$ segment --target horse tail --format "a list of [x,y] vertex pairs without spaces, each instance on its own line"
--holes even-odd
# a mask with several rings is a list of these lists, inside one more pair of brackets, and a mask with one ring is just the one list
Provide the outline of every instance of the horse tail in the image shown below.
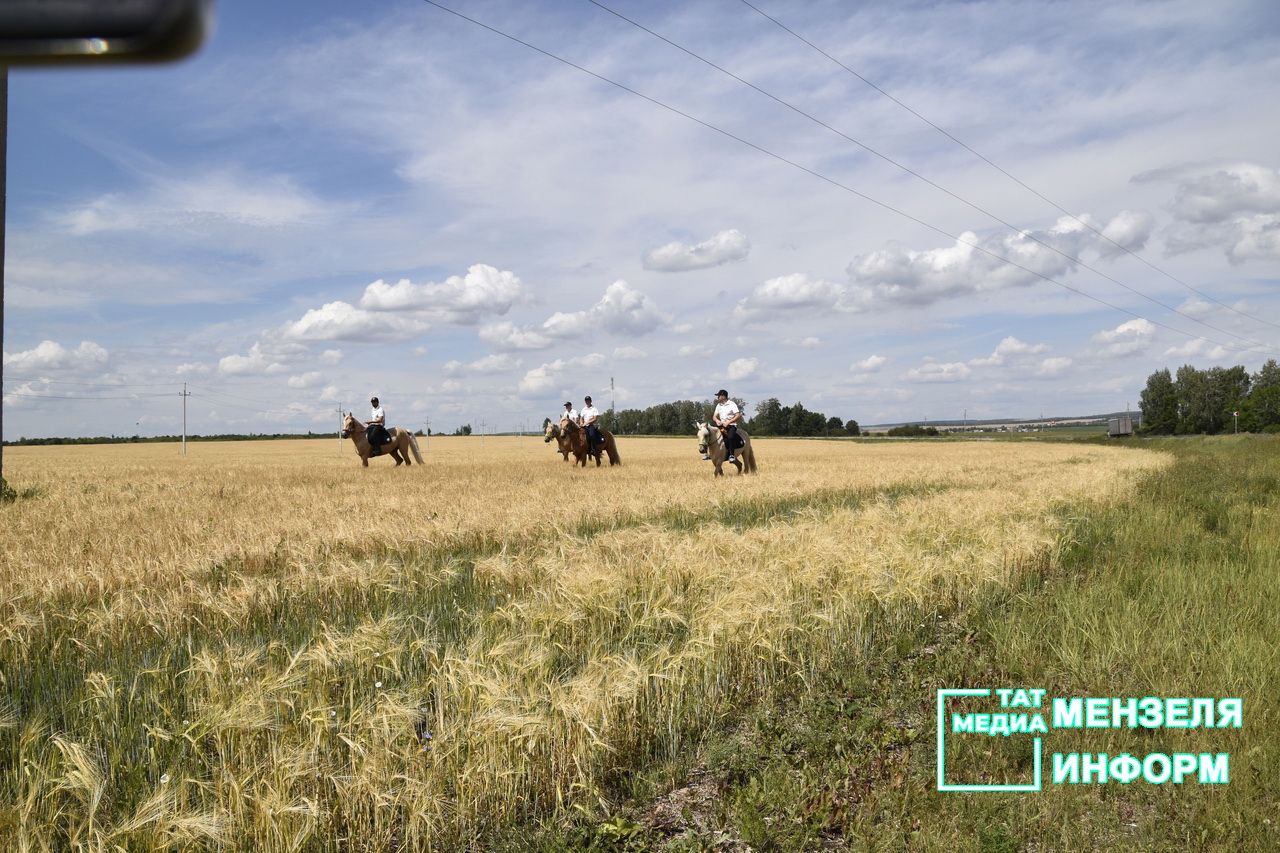
[[418,464],[424,464],[424,460],[419,450],[418,443],[416,442],[416,438],[411,431],[408,434],[411,449],[415,459]]
[[611,466],[622,464],[619,454],[616,447],[616,442],[613,436],[609,434],[605,446]]
[[754,449],[748,444],[746,448],[746,473],[756,473],[758,469]]

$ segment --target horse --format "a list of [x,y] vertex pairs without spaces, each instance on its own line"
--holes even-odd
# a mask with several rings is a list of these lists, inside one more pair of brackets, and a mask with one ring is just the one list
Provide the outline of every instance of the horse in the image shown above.
[[[714,476],[723,476],[722,466],[728,455],[724,440],[724,434],[720,429],[709,423],[694,422],[699,442],[698,452],[702,454],[709,454],[714,465]],[[739,426],[737,433],[744,443],[736,452],[734,464],[740,476],[745,473],[757,473],[757,463],[749,434]]]
[[560,429],[559,425],[552,422],[550,418],[547,418],[544,423],[544,443],[549,443],[552,439],[556,440],[558,446],[556,450],[562,454],[564,461],[568,461],[569,455],[571,448],[569,437]]
[[[586,467],[586,459],[590,457],[594,458],[598,468],[601,464],[601,453],[599,448],[588,448],[585,428],[581,427],[568,418],[561,418],[559,425],[560,432],[567,437],[570,448],[574,455],[576,464]],[[610,466],[621,465],[622,463],[616,447],[616,442],[611,432],[601,429],[601,433],[604,438],[603,448],[609,459]]]
[[[410,453],[419,464],[425,463],[412,432],[399,427],[388,428],[391,441],[385,445],[382,453],[391,455],[397,467],[404,463],[411,466]],[[367,437],[367,427],[349,412],[345,416],[341,436],[351,438],[364,467],[368,467],[370,457],[375,455]]]

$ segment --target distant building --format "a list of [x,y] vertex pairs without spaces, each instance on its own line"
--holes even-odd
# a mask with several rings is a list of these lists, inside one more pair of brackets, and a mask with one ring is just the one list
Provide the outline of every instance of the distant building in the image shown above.
[[1108,419],[1108,437],[1114,437],[1128,436],[1133,434],[1132,418],[1127,414],[1122,416],[1112,417]]

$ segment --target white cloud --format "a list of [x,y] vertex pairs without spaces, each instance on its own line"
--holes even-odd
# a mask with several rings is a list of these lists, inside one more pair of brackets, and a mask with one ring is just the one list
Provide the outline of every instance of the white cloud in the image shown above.
[[485,356],[466,364],[456,360],[449,360],[443,367],[443,371],[446,375],[457,376],[465,373],[486,374],[495,374],[514,369],[522,365],[522,361],[504,353],[498,353]]
[[221,224],[250,228],[275,228],[319,222],[333,216],[334,210],[286,175],[249,175],[226,170],[179,180],[150,176],[148,188],[137,195],[107,194],[55,215],[54,222],[73,236],[85,236],[104,232],[198,230]]
[[334,341],[341,340],[371,342],[383,342],[403,340],[413,337],[427,330],[430,325],[425,321],[414,317],[364,310],[342,301],[328,302],[320,308],[308,310],[299,320],[286,324],[280,332],[286,339],[298,341]]
[[885,357],[873,354],[866,358],[852,363],[849,370],[857,373],[868,374],[878,372],[883,365],[889,360]]
[[698,344],[681,346],[677,351],[677,355],[682,358],[699,358],[708,357],[712,355],[714,351],[709,346]]
[[208,365],[200,363],[185,363],[178,365],[175,369],[175,373],[180,376],[208,374],[211,369]]
[[559,384],[564,373],[572,369],[583,369],[600,367],[608,361],[601,353],[591,353],[586,355],[567,359],[558,359],[529,370],[519,382],[518,391],[521,396],[532,397],[548,392]]
[[493,346],[503,349],[544,349],[553,346],[557,341],[588,338],[598,330],[630,336],[640,336],[653,331],[663,324],[666,320],[644,293],[632,288],[623,280],[618,280],[609,286],[600,300],[590,309],[574,312],[557,312],[537,327],[520,327],[508,322],[489,324],[479,330],[480,338]]
[[614,349],[612,357],[616,360],[624,360],[628,361],[635,360],[641,360],[647,358],[647,352],[633,346],[622,346]]
[[970,375],[971,371],[966,364],[959,362],[945,363],[931,362],[907,371],[906,378],[912,381],[931,383],[942,383],[962,381]]
[[343,353],[341,349],[326,349],[319,358],[320,363],[327,365],[336,365],[342,361]]
[[806,349],[815,349],[821,347],[822,343],[821,339],[815,336],[807,336],[799,339],[787,339],[782,342],[789,346],[793,346]]
[[518,327],[508,320],[480,327],[478,334],[480,339],[498,348],[512,350],[536,350],[549,348],[557,342],[548,335],[536,330]]
[[707,240],[692,246],[679,242],[673,242],[646,252],[641,260],[645,269],[663,272],[676,272],[703,269],[746,258],[750,250],[750,244],[746,236],[735,228],[719,232]]
[[319,395],[319,399],[322,401],[326,401],[337,402],[340,390],[336,385],[328,385],[323,388]]
[[287,381],[288,387],[295,389],[304,389],[313,387],[321,383],[322,377],[321,373],[312,371],[289,377]]
[[754,358],[740,358],[732,361],[728,364],[727,371],[727,376],[730,381],[741,381],[755,377],[759,364],[758,359]]
[[1198,338],[1188,340],[1183,344],[1170,347],[1164,351],[1164,356],[1183,357],[1191,357],[1201,354],[1204,350],[1207,341]]
[[[891,305],[926,305],[946,299],[1042,283],[1046,277],[1058,279],[1077,268],[1077,259],[1089,248],[1105,256],[1119,251],[1075,218],[1063,216],[1048,230],[995,235],[982,240],[974,232],[965,232],[952,246],[919,251],[894,247],[879,250],[857,258],[847,268],[853,287],[841,296],[844,302],[864,307]],[[1102,228],[1102,232],[1130,250],[1140,248],[1150,234],[1151,219],[1144,214],[1123,211]],[[1078,218],[1097,228],[1086,213]]]
[[1164,180],[1175,176],[1179,178],[1171,206],[1175,221],[1164,233],[1166,246],[1171,255],[1212,247],[1221,247],[1232,264],[1258,259],[1271,260],[1280,258],[1280,170],[1248,162],[1240,162],[1213,169],[1158,170],[1135,176],[1135,182]]
[[734,317],[744,321],[759,321],[776,316],[778,312],[797,312],[819,310],[851,311],[855,309],[848,300],[845,288],[824,279],[814,279],[804,273],[794,273],[769,279],[754,288],[748,296],[740,301],[734,310]]
[[293,362],[306,353],[306,348],[296,345],[284,345],[266,346],[260,341],[249,348],[246,355],[228,355],[218,361],[218,372],[243,378],[249,375],[265,375],[281,373],[288,369],[289,362]]
[[1107,356],[1123,356],[1135,354],[1146,349],[1152,341],[1156,328],[1150,321],[1138,318],[1121,324],[1113,329],[1100,331],[1093,336],[1092,341],[1102,345],[1097,354]]
[[1003,365],[1008,361],[1022,359],[1034,355],[1042,354],[1048,350],[1048,346],[1043,344],[1032,345],[1013,336],[1006,336],[997,346],[989,357],[971,359],[969,363],[976,366],[990,366]]
[[1042,360],[1037,371],[1037,375],[1048,376],[1052,376],[1060,374],[1070,367],[1073,362],[1071,358],[1067,357],[1051,357]]
[[92,341],[83,341],[74,349],[68,349],[53,340],[45,340],[31,349],[14,353],[2,353],[3,364],[6,369],[18,372],[48,370],[72,370],[92,368],[102,365],[107,361],[109,354],[107,350]]
[[428,319],[461,324],[474,324],[487,315],[504,315],[523,294],[522,284],[514,273],[500,270],[486,264],[471,265],[464,276],[451,276],[442,283],[416,284],[404,278],[392,285],[380,279],[367,286],[359,302],[360,308],[372,311],[412,311]]

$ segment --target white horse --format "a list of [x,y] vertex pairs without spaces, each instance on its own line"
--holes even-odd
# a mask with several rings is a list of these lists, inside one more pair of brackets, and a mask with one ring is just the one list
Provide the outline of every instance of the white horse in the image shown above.
[[[709,423],[695,422],[699,444],[699,453],[709,454],[714,465],[714,476],[723,476],[722,466],[728,455],[724,440],[724,433],[717,427]],[[733,465],[737,468],[739,476],[745,473],[756,473],[758,469],[756,459],[749,434],[739,426],[737,433],[744,445],[736,451]]]

